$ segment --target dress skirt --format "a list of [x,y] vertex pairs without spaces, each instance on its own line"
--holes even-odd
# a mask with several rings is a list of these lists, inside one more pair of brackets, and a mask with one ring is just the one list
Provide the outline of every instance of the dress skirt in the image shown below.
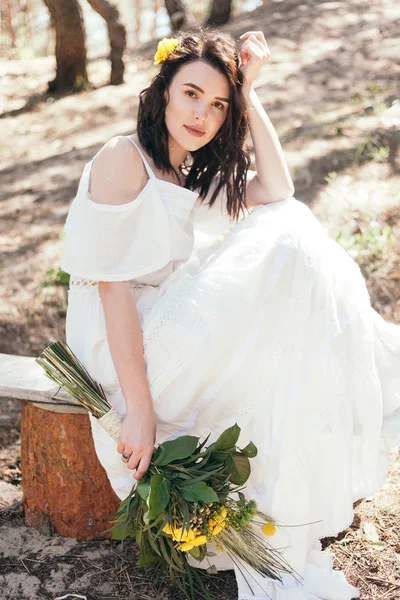
[[[390,449],[400,443],[400,326],[386,323],[370,306],[369,295],[359,267],[340,245],[334,242],[306,205],[292,198],[255,208],[250,215],[234,226],[222,240],[193,252],[192,257],[157,287],[132,287],[141,321],[148,378],[157,420],[157,444],[187,433],[214,441],[222,431],[236,423],[242,428],[239,443],[242,448],[251,440],[258,448],[244,494],[282,525],[271,541],[296,571],[299,577],[284,576],[283,585],[261,577],[220,553],[212,560],[218,569],[234,569],[238,585],[238,599],[271,598],[275,600],[350,600],[359,593],[345,581],[343,574],[332,570],[332,556],[321,551],[319,539],[341,533],[353,520],[353,501],[375,493],[384,484],[388,471]],[[90,418],[97,455],[120,499],[125,498],[134,483],[133,472],[122,463],[114,442],[94,419]],[[105,331],[100,299],[94,288],[72,306],[67,319],[67,341],[72,345],[78,334],[74,311],[92,312],[91,324]],[[106,338],[92,347],[89,370],[94,378],[106,384],[104,373],[112,373],[112,363]],[[105,388],[111,404],[124,415],[125,405],[120,388],[115,383]],[[189,560],[194,566],[207,567],[194,560]]]

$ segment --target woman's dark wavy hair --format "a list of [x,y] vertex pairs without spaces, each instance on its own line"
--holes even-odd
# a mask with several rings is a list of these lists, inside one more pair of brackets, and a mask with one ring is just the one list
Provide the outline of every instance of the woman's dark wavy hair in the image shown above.
[[186,171],[185,187],[199,192],[201,198],[205,198],[215,177],[217,183],[208,204],[212,206],[219,192],[225,187],[227,200],[226,207],[231,217],[237,220],[246,206],[246,190],[247,172],[251,162],[249,154],[244,148],[248,127],[246,103],[241,91],[244,76],[239,68],[239,56],[237,46],[233,37],[220,31],[203,28],[197,28],[189,31],[178,33],[176,37],[181,43],[161,65],[160,71],[153,79],[150,85],[140,92],[137,128],[137,133],[140,143],[152,158],[157,168],[169,172],[176,172],[169,159],[168,142],[168,132],[165,122],[165,113],[167,102],[165,95],[175,75],[182,66],[190,62],[200,60],[215,68],[227,78],[230,90],[230,101],[226,119],[212,140],[198,150],[191,152],[191,163],[179,167],[182,174]]

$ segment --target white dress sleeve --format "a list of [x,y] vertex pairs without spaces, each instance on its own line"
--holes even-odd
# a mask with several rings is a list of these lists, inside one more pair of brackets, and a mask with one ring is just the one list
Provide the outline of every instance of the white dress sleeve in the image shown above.
[[73,201],[64,226],[64,242],[61,267],[64,271],[76,277],[97,281],[121,281],[130,280],[161,269],[170,261],[170,233],[168,212],[151,177],[137,198],[130,202],[118,205],[100,204],[91,199],[88,189],[91,161],[85,167],[76,196]]

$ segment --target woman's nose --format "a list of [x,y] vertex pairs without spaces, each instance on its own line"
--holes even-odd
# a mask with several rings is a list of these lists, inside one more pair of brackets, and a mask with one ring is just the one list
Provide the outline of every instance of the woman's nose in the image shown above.
[[202,121],[206,119],[207,113],[207,108],[204,106],[197,106],[195,112],[195,116],[196,120]]

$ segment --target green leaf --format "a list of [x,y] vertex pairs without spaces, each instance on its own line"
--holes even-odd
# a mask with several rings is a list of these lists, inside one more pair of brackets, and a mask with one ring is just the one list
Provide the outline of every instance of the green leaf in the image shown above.
[[151,477],[150,490],[148,501],[148,513],[147,518],[150,520],[156,519],[168,505],[170,497],[169,486],[169,482],[161,474],[157,473]]
[[215,565],[212,565],[206,569],[206,573],[210,574],[214,574],[217,575],[218,573],[218,572]]
[[137,491],[137,492],[142,499],[146,501],[149,495],[150,491],[150,483],[147,481],[143,481],[143,479],[140,479],[136,487]]
[[[213,451],[211,454],[211,461],[210,459],[211,466],[215,466],[213,464],[224,463],[228,454],[228,452],[224,451]],[[232,449],[229,450],[232,451]]]
[[180,436],[174,440],[166,441],[159,446],[160,452],[154,462],[156,465],[164,466],[173,461],[184,459],[190,456],[196,449],[198,444],[199,438],[195,436]]
[[254,458],[257,455],[258,451],[257,447],[251,442],[249,442],[249,443],[245,448],[241,449],[241,452],[250,458]]
[[203,442],[201,442],[197,450],[198,452],[199,453],[200,453],[203,447],[204,447],[208,440],[211,434],[212,433],[209,433],[206,438],[205,438]]
[[142,535],[143,537],[142,531],[139,527],[138,530],[136,532],[135,540],[138,547],[140,548],[142,544]]
[[138,565],[139,566],[144,568],[152,566],[157,563],[160,559],[158,555],[154,553],[149,551],[145,552],[141,551],[139,554],[137,563]]
[[241,428],[236,424],[231,427],[225,430],[218,438],[213,444],[212,449],[220,451],[227,450],[234,448],[236,444],[240,434]]
[[200,547],[194,547],[188,552],[197,560],[201,560],[201,554]]
[[246,482],[251,472],[249,459],[244,455],[240,452],[233,452],[227,456],[226,462],[225,462],[227,470],[231,472],[230,481],[235,484],[240,485]]
[[193,484],[203,480],[206,479],[212,478],[213,475],[215,475],[225,468],[224,465],[220,465],[219,467],[211,471],[206,472],[199,476],[194,478],[188,479],[181,483],[181,487],[186,487]]
[[182,520],[182,524],[184,533],[186,533],[190,528],[190,515],[189,506],[185,499],[181,497],[182,515],[183,519]]
[[121,522],[115,525],[112,529],[111,539],[121,541],[125,540],[127,537],[131,537],[135,536],[135,531],[131,523]]
[[218,502],[218,497],[214,490],[203,481],[190,485],[188,485],[181,488],[181,492],[184,499],[191,502],[198,501],[208,503]]

